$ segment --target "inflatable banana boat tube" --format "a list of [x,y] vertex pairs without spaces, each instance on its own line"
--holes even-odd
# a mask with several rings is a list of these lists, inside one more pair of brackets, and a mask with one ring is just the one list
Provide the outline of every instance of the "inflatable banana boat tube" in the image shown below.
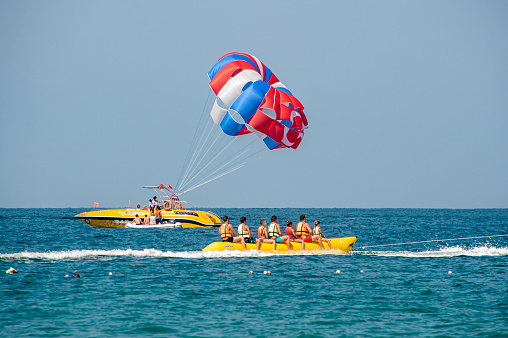
[[[346,237],[342,238],[331,238],[329,239],[332,245],[332,250],[337,250],[345,253],[349,253],[357,239],[357,237]],[[218,242],[213,242],[203,249],[201,251],[222,251],[229,250],[233,251],[236,250],[243,251],[242,243]],[[305,251],[312,251],[321,250],[319,245],[316,241],[311,243],[305,243]],[[260,247],[260,251],[265,252],[274,252],[273,249],[272,243],[262,243]],[[283,243],[277,243],[275,252],[288,252],[287,244]],[[302,251],[302,243],[291,242],[292,249],[296,251]],[[256,250],[256,243],[245,243],[248,250],[252,249]],[[323,246],[328,250],[328,243],[323,242]]]

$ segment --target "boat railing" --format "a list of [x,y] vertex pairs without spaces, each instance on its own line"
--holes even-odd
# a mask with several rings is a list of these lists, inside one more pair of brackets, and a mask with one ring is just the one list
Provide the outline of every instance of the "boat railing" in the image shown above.
[[180,203],[185,204],[183,203],[190,205],[194,211],[195,210],[196,210],[195,206],[189,202],[187,201],[180,201]]
[[[173,192],[169,187],[165,187],[165,186],[161,184],[158,186],[145,186],[142,188],[152,189],[158,194],[162,201],[162,202],[164,206],[168,202],[171,207],[172,210],[180,210],[178,209],[173,209],[173,205],[174,206],[178,203],[182,209],[186,209],[184,208],[183,208],[183,204],[187,204],[191,206],[193,210],[196,210],[195,206],[189,202],[187,201],[180,200],[179,197],[180,194]],[[168,194],[170,193],[171,195]]]

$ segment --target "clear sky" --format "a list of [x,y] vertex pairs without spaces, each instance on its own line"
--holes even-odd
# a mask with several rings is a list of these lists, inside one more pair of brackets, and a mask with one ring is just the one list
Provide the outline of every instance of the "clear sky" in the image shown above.
[[145,185],[176,183],[209,91],[207,73],[221,55],[233,51],[251,53],[264,62],[303,104],[310,125],[298,150],[279,149],[235,172],[187,194],[184,198],[202,207],[323,207],[508,208],[508,1],[72,1],[0,1],[0,207],[92,207],[98,201],[101,207],[114,207],[147,202],[153,192],[141,188]]

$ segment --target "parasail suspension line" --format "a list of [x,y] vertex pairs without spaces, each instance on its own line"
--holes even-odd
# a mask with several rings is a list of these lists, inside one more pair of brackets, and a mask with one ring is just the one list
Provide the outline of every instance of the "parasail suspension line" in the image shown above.
[[187,167],[197,147],[195,145],[197,141],[198,131],[200,131],[204,129],[202,126],[205,121],[207,122],[209,121],[205,119],[206,113],[205,115],[205,110],[208,105],[212,91],[210,90],[209,89],[207,98],[203,107],[198,126],[195,130],[193,137],[193,138],[190,145],[181,171],[176,185],[175,188],[176,191],[178,187],[182,177],[183,172],[184,172]]

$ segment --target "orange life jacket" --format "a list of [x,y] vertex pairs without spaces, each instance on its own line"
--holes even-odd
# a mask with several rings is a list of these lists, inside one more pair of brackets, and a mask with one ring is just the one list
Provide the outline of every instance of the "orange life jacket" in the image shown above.
[[305,237],[309,235],[309,232],[307,228],[305,227],[303,222],[301,222],[297,224],[296,236],[299,237],[303,236]]
[[266,238],[268,237],[265,237],[264,233],[263,229],[264,231],[264,227],[262,226],[261,225],[258,229],[258,237],[261,239]]
[[220,226],[220,231],[221,237],[224,241],[225,240],[230,237],[232,237],[231,231],[229,227],[225,224],[224,224]]

